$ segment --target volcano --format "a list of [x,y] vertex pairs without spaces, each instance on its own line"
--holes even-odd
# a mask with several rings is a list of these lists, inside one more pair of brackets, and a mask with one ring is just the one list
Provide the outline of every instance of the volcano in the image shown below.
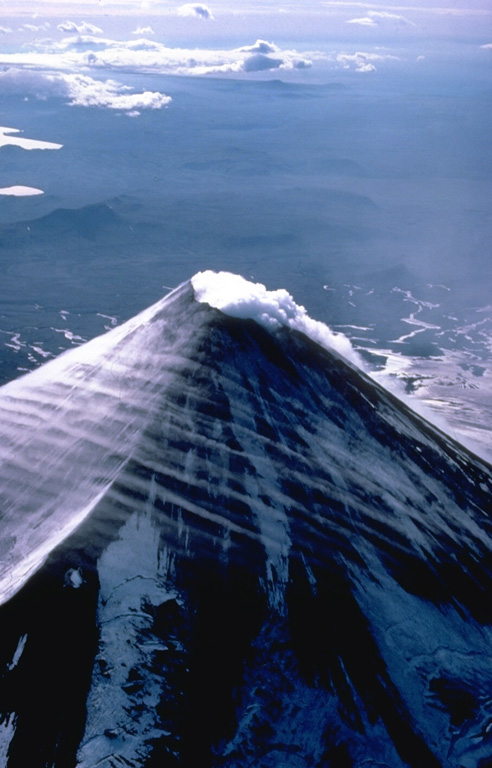
[[8,768],[309,768],[427,767],[484,768],[492,766],[492,468],[419,416],[360,370],[347,342],[313,320],[283,291],[271,292],[235,277],[201,273],[135,318],[0,389],[0,620],[0,764]]

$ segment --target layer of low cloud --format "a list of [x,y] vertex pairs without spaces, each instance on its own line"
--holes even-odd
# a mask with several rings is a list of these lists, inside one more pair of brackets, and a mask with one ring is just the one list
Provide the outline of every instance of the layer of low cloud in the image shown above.
[[213,20],[213,15],[208,6],[202,4],[198,4],[188,3],[190,4],[185,4],[179,7],[177,10],[178,15],[183,16],[187,16],[196,17],[209,20]]
[[[305,70],[313,66],[321,66],[325,68],[350,70],[360,73],[370,73],[389,60],[399,60],[396,56],[367,52],[339,52],[301,51],[281,48],[273,42],[260,38],[251,44],[232,49],[188,48],[172,48],[148,37],[153,31],[149,28],[137,28],[134,33],[138,37],[130,40],[116,40],[103,37],[99,29],[85,23],[65,22],[61,27],[70,31],[70,35],[59,41],[43,40],[23,51],[14,54],[0,53],[0,65],[28,69],[34,71],[76,73],[84,75],[96,73],[100,81],[104,73],[126,72],[196,76],[217,75],[244,77],[263,77],[270,72],[279,74]],[[115,91],[108,96],[105,104],[102,91],[95,101],[109,108],[121,108],[127,99],[128,94]],[[73,104],[83,103],[84,98],[73,97]],[[82,30],[90,28],[95,34],[81,34]],[[148,97],[150,103],[162,105],[157,97],[153,100]],[[163,102],[168,98],[161,94]],[[136,94],[130,94],[137,101]]]
[[35,72],[21,69],[11,68],[0,73],[0,87],[3,93],[17,93],[42,99],[53,97],[66,98],[71,106],[105,108],[119,111],[134,115],[143,110],[163,108],[171,102],[171,97],[159,92],[145,91],[136,93],[131,88],[113,80],[97,80],[84,74],[50,73]]
[[273,43],[260,39],[251,45],[229,50],[172,48],[144,37],[135,40],[119,41],[92,35],[75,34],[58,42],[51,41],[37,44],[36,49],[14,54],[0,54],[0,64],[39,70],[60,70],[72,72],[97,71],[128,71],[183,75],[248,74],[273,70],[292,70],[309,68],[315,59],[329,61],[328,55],[317,52],[306,52],[300,53],[295,50],[282,50]]

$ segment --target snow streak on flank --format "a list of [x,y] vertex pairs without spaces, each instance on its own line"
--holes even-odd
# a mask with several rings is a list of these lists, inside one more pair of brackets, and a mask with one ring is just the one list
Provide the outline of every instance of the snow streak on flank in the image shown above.
[[252,319],[270,331],[283,327],[301,332],[328,350],[337,352],[352,363],[362,368],[363,362],[346,336],[334,332],[323,323],[310,318],[303,306],[297,305],[291,295],[284,288],[269,292],[263,284],[250,282],[240,276],[226,272],[209,271],[197,273],[191,280],[197,301],[206,303],[230,316],[245,319]]
[[43,149],[60,149],[64,145],[51,142],[41,141],[14,136],[10,135],[20,133],[19,129],[4,127],[0,127],[0,146],[10,145],[17,146],[26,150]]

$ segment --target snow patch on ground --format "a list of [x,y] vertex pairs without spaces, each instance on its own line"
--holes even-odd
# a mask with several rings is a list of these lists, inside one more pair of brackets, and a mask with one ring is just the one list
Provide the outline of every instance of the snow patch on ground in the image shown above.
[[311,318],[303,306],[297,305],[291,295],[284,288],[269,292],[262,283],[253,283],[238,275],[226,272],[214,272],[209,270],[196,274],[191,280],[196,300],[210,305],[230,316],[245,319],[252,319],[270,331],[283,327],[299,331],[330,351],[335,351],[359,367],[363,367],[363,362],[346,336],[334,332],[326,325]]

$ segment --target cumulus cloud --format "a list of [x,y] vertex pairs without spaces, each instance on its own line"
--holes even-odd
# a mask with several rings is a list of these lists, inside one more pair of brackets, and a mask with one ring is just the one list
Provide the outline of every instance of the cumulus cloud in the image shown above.
[[155,33],[152,27],[148,26],[146,27],[138,27],[134,30],[132,34],[137,35],[154,35]]
[[246,46],[239,49],[242,52],[253,53],[266,54],[278,52],[278,48],[275,44],[259,39],[251,46]]
[[99,107],[128,112],[134,114],[143,109],[159,109],[171,103],[171,98],[158,92],[145,91],[140,93],[132,93],[130,88],[112,80],[101,81],[79,74],[63,75],[71,106]]
[[298,69],[306,69],[312,67],[312,63],[310,60],[304,59],[297,59],[292,62],[292,64],[293,68]]
[[54,97],[67,98],[71,106],[94,107],[116,110],[135,115],[142,110],[153,109],[160,109],[168,105],[172,98],[159,92],[144,91],[136,94],[131,88],[113,80],[98,80],[82,74],[68,74],[64,73],[48,74],[19,69],[10,69],[0,73],[0,85],[2,92],[12,93],[17,92],[43,99]]
[[375,72],[377,68],[375,64],[389,60],[399,60],[398,57],[389,54],[385,55],[365,52],[357,52],[353,54],[342,53],[336,54],[336,62],[345,69],[353,69],[358,72],[364,73]]
[[273,59],[270,57],[263,54],[255,54],[246,59],[243,63],[243,70],[246,72],[256,72],[280,68],[284,63],[282,59]]
[[80,35],[95,35],[102,34],[103,30],[95,25],[88,23],[84,21],[78,24],[72,21],[67,21],[63,23],[58,25],[58,30],[71,34]]
[[202,4],[198,4],[188,3],[190,4],[185,4],[179,7],[177,10],[178,15],[183,16],[188,16],[197,17],[210,20],[214,18],[208,6]]

